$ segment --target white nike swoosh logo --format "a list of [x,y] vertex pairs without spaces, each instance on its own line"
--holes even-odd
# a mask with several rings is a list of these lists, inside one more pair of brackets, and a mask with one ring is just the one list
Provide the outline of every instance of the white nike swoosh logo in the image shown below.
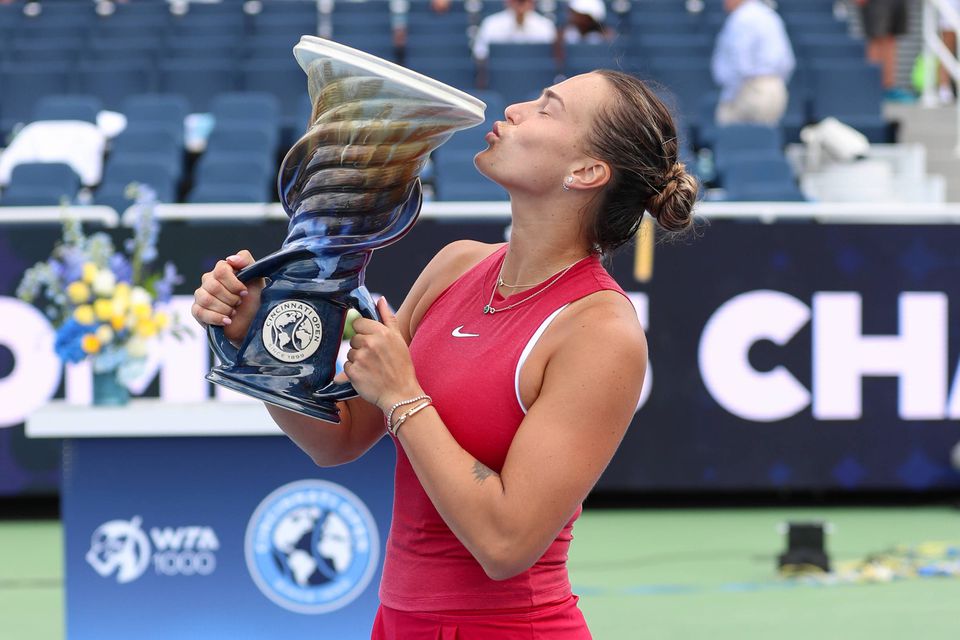
[[471,333],[464,333],[460,331],[463,329],[464,325],[457,326],[452,332],[453,337],[461,338],[474,337],[479,337],[479,334]]

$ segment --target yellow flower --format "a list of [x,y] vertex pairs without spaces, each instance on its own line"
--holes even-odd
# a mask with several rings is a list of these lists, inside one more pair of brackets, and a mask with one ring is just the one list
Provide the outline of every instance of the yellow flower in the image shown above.
[[99,326],[94,334],[95,336],[101,344],[107,344],[111,342],[114,337],[114,333],[109,325],[104,324]]
[[89,305],[81,305],[76,308],[73,315],[74,319],[79,323],[83,325],[90,325],[94,323],[95,317],[93,308]]
[[126,282],[117,282],[114,291],[114,298],[126,301],[130,299],[131,289],[130,284]]
[[149,318],[151,314],[151,305],[148,303],[138,302],[131,305],[131,309],[133,316],[139,320]]
[[87,284],[92,284],[97,275],[99,270],[93,262],[88,262],[83,265],[82,270],[82,281]]
[[90,297],[90,289],[84,282],[76,281],[67,286],[66,292],[68,297],[72,303],[78,305],[87,302]]
[[82,349],[85,353],[92,354],[99,352],[101,346],[100,342],[94,334],[87,334],[82,337],[81,345]]
[[155,336],[157,333],[157,327],[155,323],[147,318],[145,318],[138,321],[135,328],[136,335],[142,338],[149,338]]
[[119,331],[123,329],[126,323],[126,318],[124,314],[116,314],[111,316],[110,321],[111,326],[114,331]]
[[164,329],[169,323],[169,318],[167,314],[163,312],[156,312],[153,317],[153,321],[159,330]]
[[100,298],[94,301],[93,307],[97,320],[104,322],[110,319],[114,312],[114,306],[111,300]]

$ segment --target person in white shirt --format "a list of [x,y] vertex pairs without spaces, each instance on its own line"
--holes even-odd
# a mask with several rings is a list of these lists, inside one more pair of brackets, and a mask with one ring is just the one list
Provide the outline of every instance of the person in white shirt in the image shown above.
[[614,34],[604,23],[606,16],[606,8],[603,0],[571,0],[568,4],[568,22],[563,31],[563,40],[567,43],[574,44],[578,43],[599,44],[610,40]]
[[534,11],[534,0],[505,0],[506,10],[490,15],[481,22],[473,46],[473,54],[477,61],[485,61],[489,54],[489,45],[496,43],[554,43],[557,36],[556,26],[553,21]]
[[[945,46],[956,56],[959,51],[957,41],[957,30],[941,13],[940,18],[940,36]],[[938,95],[939,99],[942,104],[951,104],[954,100],[954,94],[951,85],[951,79],[946,69],[943,65],[939,65],[939,78],[940,82]],[[956,13],[960,16],[960,0],[948,0],[948,4],[952,6]]]
[[785,112],[788,97],[786,85],[795,67],[795,57],[782,20],[776,12],[760,0],[724,0],[724,8],[729,14],[717,39],[711,65],[713,78],[722,90],[716,112],[716,122],[721,125],[737,123],[777,124]]

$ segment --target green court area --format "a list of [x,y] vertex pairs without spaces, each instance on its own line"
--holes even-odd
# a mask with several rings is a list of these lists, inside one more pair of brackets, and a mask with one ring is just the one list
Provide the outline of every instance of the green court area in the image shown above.
[[[780,579],[775,570],[776,558],[785,545],[777,526],[786,521],[825,520],[835,527],[826,544],[833,562],[842,565],[902,545],[944,542],[960,545],[960,511],[946,508],[925,508],[673,510],[587,510],[576,526],[570,564],[572,581],[596,640],[734,640],[801,639],[834,640],[960,640],[960,579],[952,577],[914,578],[875,583],[817,586]],[[0,640],[50,640],[63,638],[63,573],[61,528],[58,522],[0,522]]]

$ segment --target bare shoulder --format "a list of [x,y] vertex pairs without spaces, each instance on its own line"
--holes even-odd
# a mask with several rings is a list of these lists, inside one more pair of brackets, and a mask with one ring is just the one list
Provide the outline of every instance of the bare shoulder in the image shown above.
[[424,315],[439,295],[464,273],[502,247],[503,243],[493,244],[467,240],[459,240],[444,246],[428,263],[412,288],[404,304],[405,312],[409,314],[409,335],[412,336]]
[[553,343],[558,347],[564,347],[572,349],[588,349],[593,353],[616,353],[622,356],[631,356],[642,357],[645,361],[647,348],[645,335],[634,306],[627,298],[618,292],[610,290],[605,290],[594,293],[571,304],[567,310],[558,316],[551,329],[555,329]]

